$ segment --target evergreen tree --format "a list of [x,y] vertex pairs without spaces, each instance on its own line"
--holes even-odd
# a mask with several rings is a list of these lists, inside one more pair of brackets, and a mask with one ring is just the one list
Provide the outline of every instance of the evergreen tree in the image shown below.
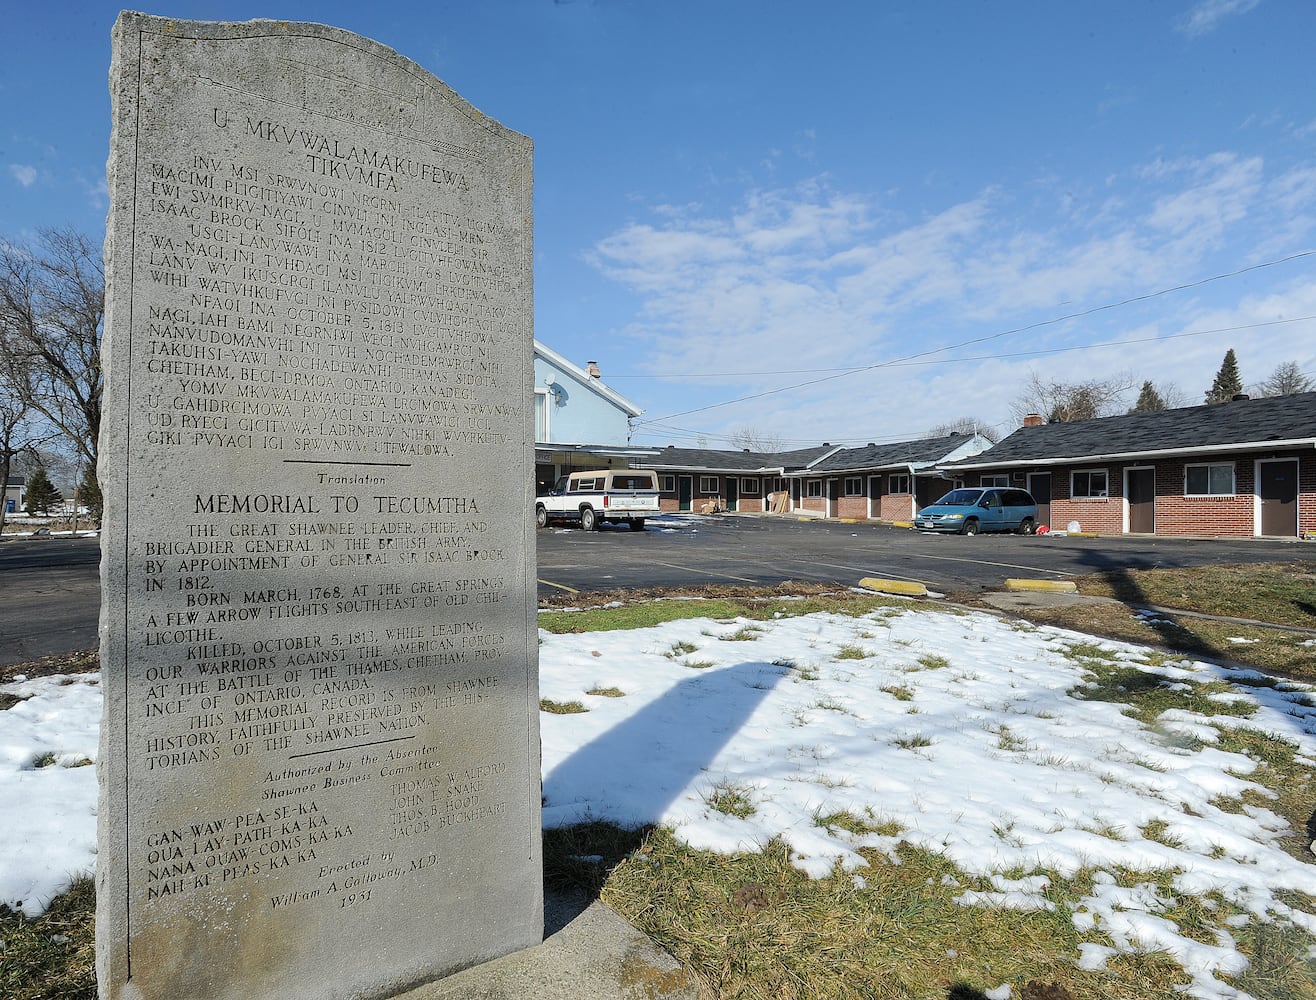
[[1159,412],[1168,408],[1166,402],[1151,381],[1144,381],[1138,398],[1130,413],[1144,413]]
[[1211,404],[1229,402],[1237,394],[1242,392],[1243,385],[1238,368],[1234,350],[1230,347],[1227,351],[1220,368],[1216,375],[1210,390],[1206,393],[1205,402]]
[[26,512],[30,515],[40,514],[44,515],[49,514],[50,510],[63,502],[63,497],[59,490],[51,483],[43,467],[38,466],[28,478],[26,493]]
[[99,523],[103,515],[103,495],[94,468],[86,468],[78,487],[76,498],[78,505],[87,509],[88,515],[93,521]]

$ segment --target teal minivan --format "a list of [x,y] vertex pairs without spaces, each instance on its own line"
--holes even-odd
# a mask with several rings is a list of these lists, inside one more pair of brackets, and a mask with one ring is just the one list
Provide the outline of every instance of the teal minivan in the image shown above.
[[1013,531],[1020,534],[1032,534],[1037,528],[1037,504],[1029,493],[1020,489],[987,487],[954,489],[932,504],[918,511],[914,522],[917,529],[975,535],[981,531]]

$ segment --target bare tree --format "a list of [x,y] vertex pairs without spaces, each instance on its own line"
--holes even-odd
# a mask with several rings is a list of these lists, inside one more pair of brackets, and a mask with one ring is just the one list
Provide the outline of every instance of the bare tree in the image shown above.
[[0,370],[20,400],[64,434],[88,463],[95,464],[100,422],[103,379],[98,345],[104,313],[104,272],[100,248],[72,229],[43,229],[34,246],[0,241]]
[[1074,383],[1054,382],[1043,379],[1036,371],[1031,371],[1021,396],[1011,405],[1012,414],[1020,425],[1028,414],[1038,414],[1047,422],[1069,422],[1092,419],[1113,414],[1121,409],[1121,399],[1133,386],[1131,373],[1123,373],[1107,378]]
[[935,426],[929,429],[923,434],[923,438],[935,438],[959,433],[978,434],[995,444],[1000,438],[1000,432],[993,426],[975,417],[965,416]]
[[778,435],[766,432],[758,428],[745,426],[732,431],[728,437],[729,442],[734,446],[755,452],[768,453],[782,451],[784,447],[783,439]]
[[1313,387],[1313,380],[1303,372],[1297,361],[1286,361],[1277,366],[1270,376],[1255,388],[1256,394],[1263,397],[1284,396],[1311,391]]
[[33,421],[30,407],[14,394],[7,391],[0,380],[0,532],[2,532],[6,516],[4,501],[13,474],[21,458],[26,457],[38,460],[37,449],[53,436],[48,433],[43,435]]

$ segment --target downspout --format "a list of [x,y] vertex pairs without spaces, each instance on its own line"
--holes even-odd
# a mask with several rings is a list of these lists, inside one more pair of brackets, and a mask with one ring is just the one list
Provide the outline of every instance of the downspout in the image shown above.
[[917,479],[914,466],[911,462],[907,467],[909,471],[911,492],[910,497],[911,508],[909,512],[909,516],[912,521],[916,515],[918,510],[917,489]]

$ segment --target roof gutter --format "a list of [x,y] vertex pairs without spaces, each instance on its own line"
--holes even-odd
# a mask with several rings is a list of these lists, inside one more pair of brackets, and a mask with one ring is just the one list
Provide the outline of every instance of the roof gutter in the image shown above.
[[1111,460],[1153,458],[1172,456],[1187,457],[1194,455],[1242,451],[1269,450],[1300,447],[1316,447],[1316,439],[1290,439],[1235,443],[1185,448],[1173,448],[1134,452],[1097,454],[1040,459],[1001,459],[995,462],[957,463],[943,467],[950,471],[990,468],[1015,465],[1031,465],[1050,466]]
[[785,474],[789,477],[853,474],[868,472],[883,472],[903,470],[908,470],[911,475],[916,475],[918,471],[936,470],[936,462],[924,462],[922,463],[894,463],[882,465],[874,465],[870,464],[846,468],[831,468],[824,470],[812,470],[808,467]]
[[676,465],[660,462],[646,462],[645,468],[650,471],[671,472],[686,472],[735,476],[775,475],[778,476],[787,475],[781,467],[761,467],[757,469],[734,469],[709,465],[687,466]]

